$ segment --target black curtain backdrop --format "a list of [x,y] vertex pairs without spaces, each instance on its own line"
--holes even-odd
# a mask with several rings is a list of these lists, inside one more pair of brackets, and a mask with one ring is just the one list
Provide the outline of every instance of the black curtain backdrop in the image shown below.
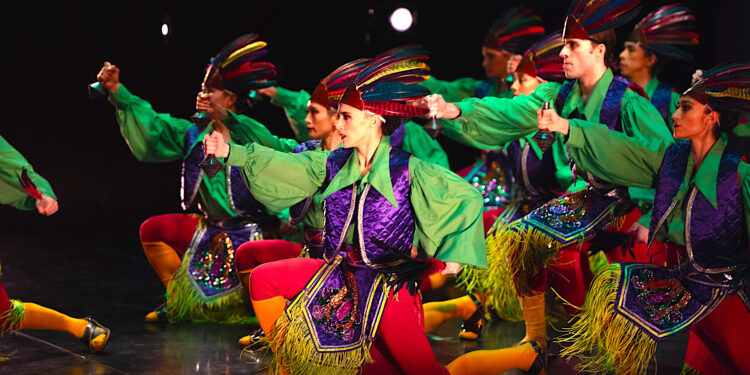
[[[561,28],[568,1],[538,1],[450,2],[418,0],[413,1],[345,2],[313,2],[300,6],[287,2],[207,2],[202,5],[173,1],[58,2],[45,5],[22,2],[6,5],[2,16],[4,108],[0,131],[53,186],[59,198],[60,211],[51,218],[0,206],[1,229],[44,236],[48,234],[82,239],[106,246],[130,246],[137,244],[139,223],[152,215],[179,212],[179,162],[156,164],[141,163],[134,159],[119,132],[112,106],[105,101],[89,102],[86,89],[106,59],[121,68],[121,80],[132,92],[150,102],[156,110],[185,118],[194,113],[194,101],[208,60],[221,46],[242,33],[256,32],[269,43],[269,60],[277,65],[281,87],[312,90],[320,78],[345,61],[368,56],[405,43],[422,43],[432,54],[431,66],[435,77],[448,80],[464,77],[482,78],[480,47],[487,28],[504,9],[521,3],[536,8],[549,31]],[[688,86],[692,72],[730,59],[750,57],[746,35],[750,34],[750,1],[702,1],[684,1],[695,13],[702,44],[690,49],[696,56],[695,62],[669,65],[660,78],[682,90]],[[268,103],[253,109],[251,115],[282,136],[293,137],[282,111]],[[454,169],[471,163],[480,153],[441,137]],[[415,25],[403,34],[392,30],[388,21],[391,11],[402,5],[415,11]],[[641,16],[668,1],[644,1]],[[618,30],[619,46],[632,28],[632,22]],[[163,22],[169,22],[170,36],[162,37],[160,29]]]

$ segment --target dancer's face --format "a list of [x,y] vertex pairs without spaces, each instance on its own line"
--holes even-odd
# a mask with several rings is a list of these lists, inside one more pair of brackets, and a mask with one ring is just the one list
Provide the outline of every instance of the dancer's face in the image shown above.
[[321,139],[326,137],[333,131],[335,131],[335,113],[329,111],[329,109],[322,105],[314,102],[309,102],[307,109],[307,114],[305,121],[310,139]]
[[619,63],[620,73],[628,78],[634,73],[644,70],[650,70],[656,61],[656,56],[652,54],[648,57],[646,51],[640,44],[629,41],[625,43],[625,47],[619,56]]
[[483,46],[482,49],[482,54],[483,58],[482,65],[485,70],[486,78],[494,78],[503,79],[508,76],[508,60],[512,57],[512,53],[507,51],[490,48]]
[[209,88],[209,90],[212,95],[214,102],[218,104],[224,108],[235,112],[236,104],[236,95],[226,90],[222,90],[214,88]]
[[525,73],[518,74],[517,72],[513,74],[514,81],[511,86],[514,96],[525,95],[529,95],[544,81],[537,77],[533,77]]
[[719,113],[710,109],[708,105],[703,104],[689,96],[684,95],[680,98],[677,110],[671,115],[674,122],[674,137],[684,139],[693,139],[712,135],[715,126],[719,120]]
[[380,137],[379,129],[381,125],[378,116],[373,115],[346,104],[340,104],[337,116],[336,127],[341,136],[343,147],[348,148],[361,146],[366,144],[374,137]]
[[563,67],[566,78],[571,79],[579,78],[588,72],[594,71],[597,64],[603,64],[604,60],[604,54],[607,48],[602,44],[595,44],[591,41],[586,39],[566,39],[563,47],[559,54],[563,59]]

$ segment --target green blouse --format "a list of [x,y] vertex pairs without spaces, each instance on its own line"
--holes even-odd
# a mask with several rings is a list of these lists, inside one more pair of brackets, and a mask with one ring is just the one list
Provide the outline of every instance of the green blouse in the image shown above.
[[[653,188],[667,147],[674,141],[667,140],[634,140],[621,133],[608,131],[605,127],[596,124],[571,122],[567,143],[571,151],[576,150],[578,164],[585,169],[614,183],[641,188]],[[686,199],[694,186],[716,207],[716,182],[719,164],[727,143],[727,135],[722,135],[711,148],[696,173],[692,151],[688,160],[685,176],[678,193],[673,199],[681,209],[674,209],[658,232],[653,234],[656,241],[673,243],[684,246],[684,214]],[[750,164],[741,161],[738,168],[740,188],[745,208],[745,219],[750,233]]]
[[56,199],[56,196],[47,180],[35,172],[33,168],[21,154],[0,135],[0,204],[8,204],[18,209],[25,210],[33,210],[36,206],[36,199],[29,195],[20,184],[18,178],[25,168],[29,178],[43,195]]
[[[370,184],[392,203],[396,204],[390,178],[389,163],[390,145],[384,136],[374,156],[370,172],[362,176],[359,170],[358,155],[354,152],[343,168],[330,183],[326,185],[326,162],[329,152],[321,151],[312,151],[295,154],[279,152],[256,144],[249,144],[245,146],[232,145],[227,164],[242,167],[245,180],[255,197],[269,208],[279,210],[286,208],[309,196],[319,194],[323,198],[358,181],[360,190],[366,184]],[[410,201],[415,214],[416,236],[428,255],[441,260],[486,267],[486,257],[482,221],[482,200],[479,192],[458,176],[443,167],[412,157],[409,164],[410,188]],[[351,230],[346,240],[351,242]]]

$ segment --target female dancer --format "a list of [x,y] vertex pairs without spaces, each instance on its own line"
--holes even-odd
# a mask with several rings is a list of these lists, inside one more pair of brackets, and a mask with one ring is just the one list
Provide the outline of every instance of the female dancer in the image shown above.
[[[148,162],[166,162],[183,159],[181,206],[186,210],[196,206],[203,214],[172,214],[156,216],[148,219],[141,225],[140,236],[147,258],[167,289],[167,303],[146,315],[146,321],[171,320],[242,322],[249,321],[245,300],[237,276],[233,271],[235,250],[242,243],[267,235],[278,227],[279,220],[267,212],[266,208],[255,200],[242,182],[239,168],[220,168],[212,178],[205,174],[199,166],[203,157],[202,134],[211,131],[221,132],[228,138],[242,144],[260,139],[242,137],[248,133],[233,132],[218,120],[202,127],[186,120],[155,112],[148,103],[132,94],[119,81],[119,69],[106,62],[97,78],[109,92],[109,100],[115,107],[120,129],[136,159]],[[248,91],[274,83],[265,81],[276,75],[273,65],[254,61],[266,53],[266,43],[258,40],[257,35],[244,35],[235,40],[219,52],[212,60],[206,75],[205,87],[223,107],[235,112],[244,105]]]
[[750,197],[750,168],[741,144],[730,134],[738,119],[738,112],[750,111],[750,101],[745,93],[750,89],[750,63],[734,62],[709,70],[681,96],[678,109],[672,116],[676,138],[688,140],[671,145],[663,142],[638,142],[589,122],[568,121],[547,110],[539,114],[539,128],[566,135],[566,144],[580,156],[577,161],[581,167],[614,182],[631,186],[657,188],[649,239],[668,242],[668,266],[636,263],[614,264],[596,277],[583,312],[564,341],[571,343],[562,355],[582,355],[584,368],[595,372],[644,373],[656,349],[656,344],[686,329],[690,330],[685,373],[730,374],[750,373],[750,363],[744,343],[750,333],[748,328],[750,303],[748,232]]
[[[0,333],[11,330],[34,329],[52,330],[66,332],[79,339],[86,345],[91,353],[101,351],[107,345],[110,335],[110,330],[89,317],[77,319],[40,305],[9,298],[1,282],[0,284]],[[36,208],[39,213],[46,216],[50,216],[57,212],[58,208],[56,197],[49,183],[41,176],[37,174],[23,156],[0,135],[0,203],[11,205],[22,210],[32,210]]]

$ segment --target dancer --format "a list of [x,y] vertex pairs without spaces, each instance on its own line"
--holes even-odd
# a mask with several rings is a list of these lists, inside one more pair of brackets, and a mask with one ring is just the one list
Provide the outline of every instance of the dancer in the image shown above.
[[[66,332],[79,339],[85,344],[92,353],[100,351],[107,345],[111,331],[90,317],[76,319],[46,307],[37,304],[9,298],[1,282],[0,284],[0,333],[12,330],[37,329]],[[55,214],[59,207],[56,197],[48,181],[38,174],[34,170],[24,157],[0,135],[0,204],[8,204],[22,210],[31,210],[35,209],[41,214],[47,216]]]
[[[506,144],[505,149],[513,163],[513,175],[517,177],[511,195],[512,199],[499,216],[488,233],[489,239],[494,239],[493,233],[499,228],[521,218],[548,201],[568,191],[577,191],[586,187],[582,178],[575,181],[571,171],[568,153],[561,139],[536,132]],[[504,282],[496,283],[492,278],[504,276],[493,262],[503,256],[495,244],[490,243],[487,247],[488,270],[477,270],[466,266],[458,276],[459,284],[471,294],[445,301],[425,303],[425,332],[430,332],[449,319],[461,317],[465,319],[458,337],[466,339],[479,339],[485,327],[485,305],[491,307],[499,317],[508,320],[522,320],[521,311],[513,290],[503,290]],[[558,32],[544,38],[526,51],[513,75],[514,79],[511,88],[515,96],[530,95],[540,85],[547,81],[562,82],[564,74],[559,53],[563,44],[562,35]],[[565,280],[581,282],[558,286],[567,302],[582,304],[585,298],[586,286],[592,276],[588,268],[587,253],[576,252],[561,254],[563,258],[551,276]]]
[[684,373],[731,374],[750,373],[750,359],[743,343],[749,335],[750,305],[748,234],[748,215],[750,204],[750,170],[742,142],[730,134],[741,112],[750,112],[750,99],[743,93],[750,89],[750,63],[743,61],[726,64],[709,70],[681,96],[677,111],[673,114],[675,137],[688,140],[674,144],[656,141],[640,142],[584,121],[568,121],[547,110],[539,116],[539,128],[566,135],[568,147],[579,156],[579,166],[617,183],[633,186],[657,188],[649,240],[668,242],[668,267],[637,263],[615,264],[597,276],[583,312],[563,341],[571,344],[562,352],[564,356],[580,355],[583,360],[582,368],[592,372],[645,373],[658,343],[686,329],[690,330]]
[[[220,157],[228,155],[228,164],[243,166],[247,182],[258,198],[283,207],[316,191],[324,191],[326,207],[324,249],[325,260],[296,258],[261,265],[251,275],[251,297],[262,328],[267,331],[277,370],[292,373],[394,373],[424,374],[447,373],[499,373],[505,368],[505,361],[495,362],[494,351],[476,351],[460,357],[444,368],[438,364],[424,334],[418,318],[421,308],[413,283],[427,265],[411,256],[415,234],[427,255],[449,262],[445,272],[456,272],[457,262],[481,266],[484,262],[481,228],[481,201],[477,192],[457,176],[391,147],[382,138],[382,132],[388,133],[389,123],[381,116],[395,113],[417,115],[427,113],[405,104],[404,99],[415,99],[427,93],[392,81],[400,78],[386,75],[370,83],[367,79],[401,61],[387,58],[362,71],[340,100],[338,127],[345,147],[327,155],[321,152],[283,154],[255,145],[243,147],[225,145],[220,134],[206,135],[206,149]],[[527,363],[525,368],[531,367],[537,357],[520,354]],[[375,363],[364,364],[371,357]],[[293,299],[288,307],[286,299]]]
[[[200,127],[190,121],[155,112],[147,102],[130,93],[119,81],[119,68],[106,62],[97,78],[109,93],[109,101],[114,105],[121,132],[137,160],[148,162],[167,162],[183,159],[181,206],[186,210],[197,207],[202,214],[172,214],[156,216],[148,219],[141,225],[140,236],[146,256],[167,289],[167,302],[146,315],[146,321],[179,320],[233,322],[251,321],[237,275],[233,272],[235,248],[245,242],[262,238],[279,228],[279,219],[269,214],[266,208],[256,200],[241,181],[239,168],[221,168],[214,177],[207,176],[199,166],[203,157],[202,134],[214,131],[222,133],[234,142],[242,144],[258,140],[247,136],[247,132],[232,131],[220,121],[213,121],[205,127]],[[258,40],[257,35],[250,34],[239,37],[219,52],[212,60],[206,74],[205,88],[221,106],[235,113],[246,107],[246,98],[249,91],[272,84],[270,80],[275,74],[274,65],[254,60],[266,54],[266,43]],[[247,117],[242,121],[253,121]]]
[[[593,2],[574,0],[571,5],[563,30],[564,46],[560,53],[566,78],[571,79],[562,85],[552,82],[542,84],[529,96],[521,96],[512,100],[495,98],[467,99],[457,104],[447,104],[438,96],[431,99],[431,113],[439,117],[458,118],[466,135],[474,139],[491,140],[501,144],[537,131],[532,125],[545,102],[554,103],[553,109],[572,122],[581,119],[601,124],[610,131],[619,132],[635,139],[665,141],[672,138],[657,110],[648,102],[643,91],[623,78],[614,76],[608,66],[614,59],[613,48],[615,40],[614,27],[632,18],[636,13],[637,1],[618,0]],[[623,227],[623,216],[633,209],[625,187],[615,185],[576,165],[576,172],[586,178],[590,185],[588,189],[551,200],[522,219],[498,230],[487,240],[509,255],[499,260],[506,262],[499,269],[510,273],[504,280],[512,280],[503,289],[516,290],[526,324],[526,335],[522,341],[534,340],[546,349],[545,292],[548,266],[557,260],[561,249],[582,250],[582,240],[591,239],[591,249],[607,251],[620,244],[619,237],[607,231]],[[569,153],[574,163],[579,159],[575,149]],[[533,353],[531,345],[524,345],[526,352]],[[508,351],[508,358],[516,354]]]

